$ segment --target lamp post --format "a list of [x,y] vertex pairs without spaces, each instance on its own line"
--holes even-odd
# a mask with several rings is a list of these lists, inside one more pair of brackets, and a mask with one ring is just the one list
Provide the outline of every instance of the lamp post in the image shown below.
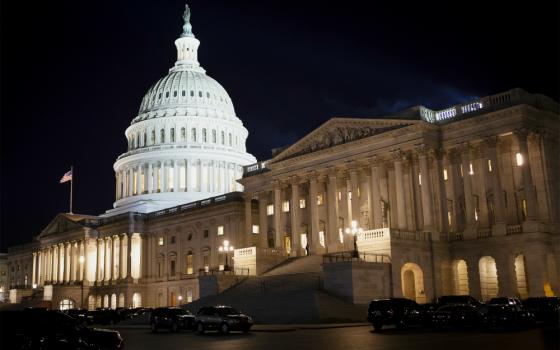
[[357,245],[357,235],[363,233],[363,229],[362,228],[358,226],[358,224],[356,220],[352,220],[351,225],[351,227],[345,229],[345,232],[352,235],[354,239],[354,244],[353,257],[358,258],[359,256]]
[[225,271],[229,271],[228,258],[228,254],[234,250],[234,247],[229,245],[229,241],[228,240],[224,240],[223,243],[223,245],[219,246],[219,252],[221,252],[225,253],[226,260],[225,258],[224,272]]
[[182,305],[182,301],[183,299],[182,295],[179,295],[178,298],[179,305]]
[[84,277],[83,269],[83,265],[85,261],[85,257],[82,255],[79,256],[80,272],[79,270],[81,285],[81,297],[80,308],[84,309],[83,308],[83,297],[84,281],[83,277]]

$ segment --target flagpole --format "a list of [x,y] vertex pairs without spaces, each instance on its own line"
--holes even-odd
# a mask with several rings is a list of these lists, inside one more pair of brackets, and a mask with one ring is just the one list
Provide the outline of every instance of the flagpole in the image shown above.
[[73,181],[74,175],[73,170],[73,166],[71,166],[71,176],[70,183],[71,181],[70,187],[71,185],[70,192],[70,214],[73,214],[72,210],[73,190]]

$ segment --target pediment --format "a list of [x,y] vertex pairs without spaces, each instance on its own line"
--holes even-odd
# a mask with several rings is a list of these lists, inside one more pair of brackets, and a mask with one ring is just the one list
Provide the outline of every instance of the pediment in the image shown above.
[[39,236],[39,238],[61,233],[75,229],[84,227],[83,220],[87,217],[79,215],[58,214],[46,227]]
[[374,136],[418,123],[418,121],[412,120],[367,119],[347,118],[333,118],[328,121],[274,157],[271,162],[277,162],[315,152]]

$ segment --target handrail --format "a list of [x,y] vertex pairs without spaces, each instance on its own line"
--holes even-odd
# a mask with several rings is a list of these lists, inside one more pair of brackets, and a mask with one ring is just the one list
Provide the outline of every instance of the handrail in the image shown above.
[[344,251],[340,252],[337,252],[325,254],[323,256],[323,263],[359,261],[377,263],[390,263],[391,261],[390,256],[385,254],[372,253],[366,252],[358,252],[357,257],[354,251]]

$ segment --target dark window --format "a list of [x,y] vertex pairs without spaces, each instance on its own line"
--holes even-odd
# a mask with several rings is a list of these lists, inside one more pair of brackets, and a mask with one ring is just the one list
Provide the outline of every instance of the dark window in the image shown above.
[[175,236],[171,236],[171,244],[174,244],[175,242]]
[[191,232],[188,236],[188,241],[192,240],[192,234]]
[[193,97],[194,97],[194,92],[192,89],[190,92],[190,96]]
[[175,275],[175,267],[176,263],[173,259],[171,262],[170,260],[170,273],[172,276]]
[[186,91],[184,90],[182,90],[182,96],[184,97],[186,95]]
[[169,92],[166,92],[166,93],[165,97],[168,98],[169,96]]
[[204,230],[203,233],[203,237],[206,238],[209,236],[209,231],[208,230]]
[[177,95],[177,91],[174,91],[173,96],[176,97]]

